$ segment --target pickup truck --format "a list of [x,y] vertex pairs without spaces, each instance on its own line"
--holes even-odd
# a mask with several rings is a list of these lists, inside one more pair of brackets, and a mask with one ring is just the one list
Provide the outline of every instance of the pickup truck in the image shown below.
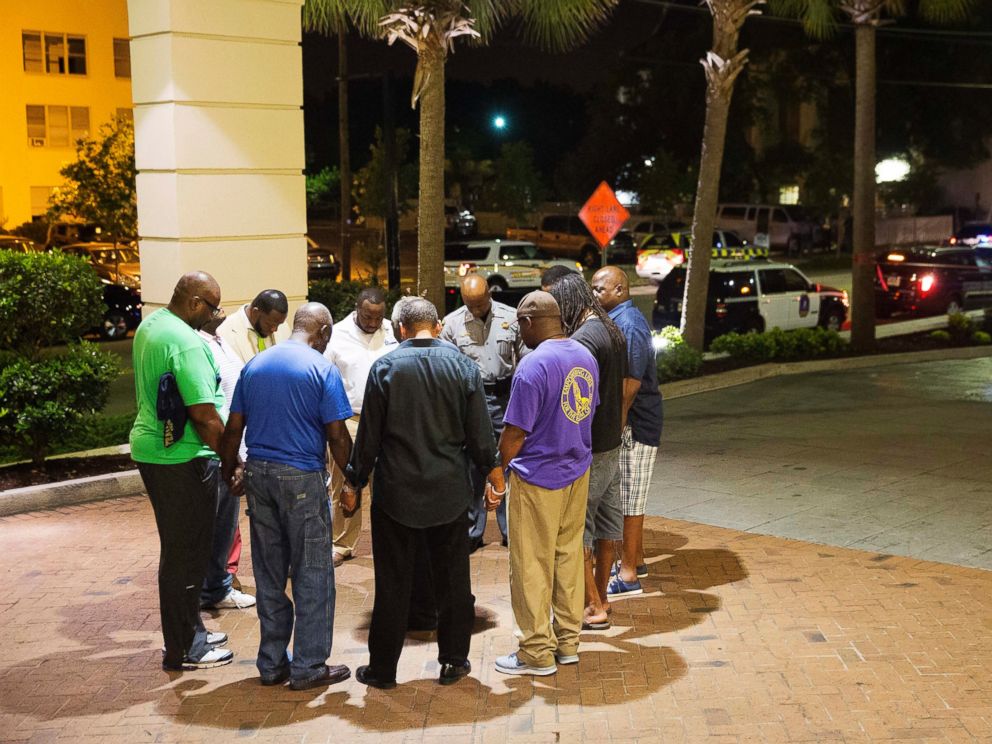
[[530,242],[553,255],[568,258],[576,259],[587,268],[598,268],[601,264],[601,255],[595,240],[578,217],[573,215],[556,214],[543,216],[539,227],[508,228],[506,232],[507,239]]

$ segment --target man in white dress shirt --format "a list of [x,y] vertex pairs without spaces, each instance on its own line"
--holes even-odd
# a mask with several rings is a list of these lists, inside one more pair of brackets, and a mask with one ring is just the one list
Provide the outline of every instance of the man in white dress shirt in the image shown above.
[[[345,318],[335,322],[332,335],[324,356],[339,369],[354,415],[346,424],[353,439],[357,432],[367,380],[371,366],[379,358],[397,347],[391,324],[385,317],[386,302],[383,290],[378,287],[368,287],[361,291],[356,300],[356,309]],[[344,476],[332,463],[332,524],[335,567],[352,557],[362,528],[362,513],[361,509],[348,518],[342,511],[339,498]]]
[[267,289],[259,293],[252,302],[244,305],[229,315],[219,327],[217,333],[245,364],[262,351],[276,344],[277,340],[277,330],[285,323],[288,312],[288,302],[284,293],[274,289]]

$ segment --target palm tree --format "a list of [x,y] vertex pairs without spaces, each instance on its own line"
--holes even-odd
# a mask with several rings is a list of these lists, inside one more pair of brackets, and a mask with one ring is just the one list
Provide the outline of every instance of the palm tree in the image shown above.
[[702,61],[706,78],[706,111],[691,238],[689,257],[684,293],[682,331],[685,343],[702,351],[703,345],[712,239],[719,191],[719,185],[730,105],[736,79],[746,63],[748,50],[738,50],[739,33],[747,16],[760,12],[755,9],[764,0],[705,0],[713,18],[713,46]]
[[[807,33],[814,38],[826,38],[837,28],[838,12],[843,12],[855,28],[855,105],[854,178],[852,202],[853,228],[851,318],[851,343],[856,351],[866,352],[873,349],[875,340],[874,277],[875,219],[875,189],[876,29],[890,16],[899,16],[905,12],[906,0],[771,0],[772,9],[780,14],[800,18]],[[974,4],[974,0],[918,0],[918,11],[921,17],[931,22],[944,23],[964,18]]]
[[549,50],[563,51],[583,41],[606,19],[618,0],[408,0],[306,0],[303,15],[305,28],[333,34],[350,23],[366,36],[385,38],[390,44],[401,40],[417,54],[417,63],[411,99],[412,106],[420,105],[420,125],[417,289],[442,310],[444,303],[443,257],[444,229],[445,98],[444,89],[445,62],[458,36],[467,36],[483,44],[503,22],[513,18],[520,19],[525,36]]

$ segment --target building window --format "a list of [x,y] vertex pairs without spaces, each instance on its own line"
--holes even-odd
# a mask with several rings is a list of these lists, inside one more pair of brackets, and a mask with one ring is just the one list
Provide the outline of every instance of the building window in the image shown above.
[[68,147],[81,137],[88,136],[90,127],[90,113],[88,107],[51,106],[26,105],[26,120],[29,145],[36,147]]
[[790,185],[788,186],[784,186],[779,189],[779,203],[785,205],[797,205],[799,201],[799,185]]
[[87,75],[86,47],[86,40],[84,36],[52,32],[22,31],[23,68],[27,72],[39,72],[58,75]]
[[53,187],[49,186],[30,186],[30,193],[31,215],[34,217],[43,215],[48,211],[49,201],[53,191]]
[[114,62],[115,76],[119,78],[131,78],[131,67],[129,41],[128,39],[123,39],[115,38],[113,42]]
[[134,119],[133,118],[133,110],[130,108],[117,108],[116,113],[118,119],[129,122],[133,126]]
[[42,49],[41,34],[37,32],[30,32],[24,31],[22,35],[23,65],[26,72],[44,72],[44,61]]

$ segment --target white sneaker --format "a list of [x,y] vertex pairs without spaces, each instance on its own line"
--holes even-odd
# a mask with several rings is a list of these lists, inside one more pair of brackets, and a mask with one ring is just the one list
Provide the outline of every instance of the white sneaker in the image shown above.
[[[206,640],[207,644],[211,646],[218,646],[224,643],[228,640],[228,635],[223,632],[208,632]],[[161,650],[164,656],[166,650],[165,646],[161,646]]]
[[191,659],[187,657],[177,666],[170,666],[163,663],[163,669],[167,671],[176,671],[205,669],[217,667],[232,663],[233,659],[233,654],[230,650],[222,648],[214,648],[209,650],[196,660]]
[[232,588],[224,598],[213,604],[204,606],[205,609],[243,609],[251,607],[256,604],[256,598],[253,596]]
[[557,667],[553,665],[546,667],[539,667],[531,666],[519,660],[518,655],[516,653],[497,658],[495,665],[496,671],[506,674],[521,675],[547,676],[557,673]]
[[579,662],[579,658],[578,654],[573,654],[569,655],[561,654],[556,651],[554,655],[557,663],[563,665],[577,664]]

